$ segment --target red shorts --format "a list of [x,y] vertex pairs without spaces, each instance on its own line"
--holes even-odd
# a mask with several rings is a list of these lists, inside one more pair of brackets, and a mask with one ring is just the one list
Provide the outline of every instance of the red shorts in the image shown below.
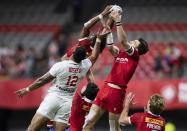
[[70,131],[82,131],[82,127],[78,126],[79,127],[73,127],[71,124],[69,130]]
[[115,114],[120,114],[122,112],[123,108],[123,102],[125,97],[126,89],[127,88],[123,88],[119,89],[113,88],[109,86],[106,84],[105,83],[101,89],[100,89],[98,93],[95,102],[94,100],[94,104],[98,105],[99,106],[105,110],[108,110],[106,111],[111,112]]

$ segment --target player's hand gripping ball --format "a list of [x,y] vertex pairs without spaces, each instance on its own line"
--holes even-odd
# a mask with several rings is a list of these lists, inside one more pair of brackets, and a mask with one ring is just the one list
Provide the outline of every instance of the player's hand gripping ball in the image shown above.
[[110,8],[111,13],[113,11],[119,11],[121,14],[122,12],[123,11],[121,7],[117,5],[113,5],[111,9]]

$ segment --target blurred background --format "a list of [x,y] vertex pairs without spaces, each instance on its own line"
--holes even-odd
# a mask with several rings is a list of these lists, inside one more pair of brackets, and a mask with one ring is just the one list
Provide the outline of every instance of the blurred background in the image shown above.
[[[164,96],[166,103],[166,109],[162,115],[168,122],[172,123],[172,128],[178,131],[186,131],[187,129],[187,49],[187,0],[95,0],[0,0],[0,131],[24,131],[28,126],[37,108],[45,95],[50,83],[41,88],[27,95],[23,99],[19,100],[14,93],[18,89],[26,87],[38,77],[44,74],[55,63],[60,61],[60,57],[64,55],[76,42],[79,37],[80,31],[84,23],[93,17],[101,13],[108,4],[115,4],[120,5],[123,9],[123,25],[129,40],[133,40],[141,37],[149,42],[150,51],[145,56],[141,56],[139,64],[133,77],[128,86],[128,91],[135,93],[135,101],[139,102],[129,113],[142,112],[150,96],[156,92]],[[113,58],[106,48],[100,56],[93,68],[94,75],[97,83],[101,87],[110,70],[113,62]],[[96,131],[108,131],[109,127],[107,114],[105,114],[96,126]],[[115,45],[120,46],[117,40],[115,26],[113,29]],[[101,26],[99,23],[91,30],[94,34]],[[123,130],[135,131],[135,127],[122,127]],[[85,79],[79,86],[86,85]],[[169,131],[175,131],[171,129]]]

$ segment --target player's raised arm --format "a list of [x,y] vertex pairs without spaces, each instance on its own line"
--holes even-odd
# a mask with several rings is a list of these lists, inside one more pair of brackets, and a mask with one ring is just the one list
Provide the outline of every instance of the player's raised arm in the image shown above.
[[87,82],[90,83],[94,83],[94,77],[91,69],[87,72],[86,76]]
[[24,96],[26,94],[40,87],[53,80],[55,77],[53,76],[48,72],[47,73],[35,80],[32,84],[25,88],[19,90],[14,93],[17,93],[18,97],[20,98]]
[[[117,57],[119,52],[119,48],[116,46],[114,46],[113,37],[113,36],[112,32],[108,34],[106,40],[107,45],[108,49],[112,55],[112,56]],[[110,28],[111,30],[114,24],[114,20],[110,17],[109,17],[106,23],[106,26]],[[105,28],[104,27],[103,32],[106,32],[107,30],[107,28]]]
[[122,45],[123,49],[128,52],[128,51],[131,47],[127,39],[127,36],[122,26],[121,19],[121,15],[119,11],[117,9],[115,12],[115,10],[111,12],[111,16],[115,22],[117,31],[117,36],[119,41]]
[[112,31],[111,33],[107,35],[107,45],[108,49],[112,55],[112,56],[117,57],[119,52],[119,48],[116,46],[114,46],[113,37]]
[[107,16],[110,12],[110,10],[111,6],[107,6],[104,10],[100,15],[96,16],[88,21],[88,22],[85,23],[80,34],[80,38],[88,37],[90,33],[90,29],[99,21],[101,20],[101,21],[104,25],[103,21],[103,17]]
[[92,52],[92,55],[88,57],[88,60],[89,58],[92,63],[92,65],[95,63],[100,53],[100,47],[102,38],[103,40],[107,35],[107,34],[111,32],[106,32],[103,34],[104,33],[100,34],[97,34],[97,37],[96,42],[94,46],[94,48]]
[[134,95],[135,94],[129,93],[127,96],[125,103],[124,109],[123,110],[121,114],[119,119],[119,123],[122,124],[128,125],[131,124],[129,120],[130,119],[128,115],[131,104],[132,105],[136,103],[133,103]]

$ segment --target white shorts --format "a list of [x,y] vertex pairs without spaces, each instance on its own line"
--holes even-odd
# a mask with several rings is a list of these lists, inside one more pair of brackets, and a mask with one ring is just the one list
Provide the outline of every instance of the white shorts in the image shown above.
[[62,98],[58,97],[54,94],[53,93],[49,93],[44,99],[40,105],[40,106],[37,111],[37,113],[42,115],[50,119],[51,120],[58,122],[62,122],[63,123],[68,124],[69,119],[70,115],[71,107],[72,103],[72,99],[68,98]]

